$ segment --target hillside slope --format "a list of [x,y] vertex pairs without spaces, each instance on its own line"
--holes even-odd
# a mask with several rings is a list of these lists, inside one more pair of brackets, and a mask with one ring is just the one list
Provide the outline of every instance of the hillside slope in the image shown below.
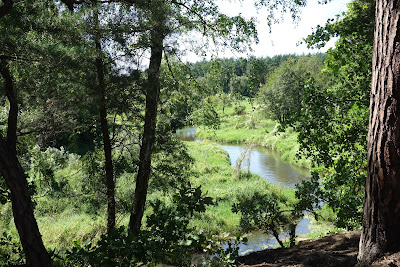
[[294,248],[281,248],[261,251],[252,253],[238,258],[237,261],[237,266],[255,266],[282,267],[286,266],[307,267],[339,267],[355,266],[357,262],[358,245],[360,236],[359,230],[354,232],[345,232],[327,236],[311,240],[300,241]]

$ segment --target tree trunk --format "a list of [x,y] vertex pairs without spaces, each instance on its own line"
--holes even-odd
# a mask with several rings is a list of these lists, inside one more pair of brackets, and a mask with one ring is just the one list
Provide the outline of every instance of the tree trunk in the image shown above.
[[5,180],[8,187],[11,193],[10,197],[12,204],[13,215],[15,224],[19,234],[21,243],[25,254],[27,266],[52,266],[52,262],[51,258],[43,244],[41,236],[34,214],[33,205],[28,190],[28,183],[23,169],[18,160],[16,152],[16,132],[18,109],[17,101],[14,92],[12,78],[6,63],[0,61],[0,72],[4,80],[4,84],[5,92],[10,104],[8,120],[7,138],[0,136],[0,171],[1,175]]
[[368,173],[365,192],[366,192],[364,205],[363,226],[358,259],[361,266],[369,266],[371,262],[388,252],[395,252],[400,250],[400,149],[400,33],[400,2],[391,0],[377,0],[374,45],[373,70],[368,139]]
[[279,237],[279,233],[280,232],[276,231],[274,227],[271,228],[272,234],[275,238],[281,247],[284,248],[284,244],[283,243],[280,239]]
[[289,225],[289,233],[290,247],[294,247],[296,243],[296,229],[297,223],[293,223]]
[[160,91],[160,81],[159,79],[163,48],[163,33],[159,30],[153,30],[151,38],[152,43],[151,50],[150,64],[148,71],[148,81],[146,95],[146,109],[143,135],[141,149],[140,147],[139,166],[137,177],[132,211],[129,224],[129,232],[136,235],[140,230],[147,196],[147,192],[151,168],[151,159],[152,151],[155,140],[157,113],[157,108]]
[[[102,134],[104,154],[105,158],[105,169],[107,204],[107,233],[110,233],[114,229],[115,225],[115,185],[113,165],[112,158],[112,150],[111,141],[109,136],[107,116],[106,100],[105,93],[106,88],[105,81],[104,70],[103,53],[101,43],[101,36],[99,27],[98,8],[96,7],[94,11],[95,31],[95,44],[97,55],[95,64],[96,64],[97,75],[98,81],[98,89],[100,100],[100,104],[99,113],[100,117]],[[97,4],[95,1],[95,5]]]

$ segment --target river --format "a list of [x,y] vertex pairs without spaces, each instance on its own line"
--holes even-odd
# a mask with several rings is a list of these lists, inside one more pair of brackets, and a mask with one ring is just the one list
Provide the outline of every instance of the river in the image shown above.
[[[278,153],[259,146],[256,146],[251,148],[249,155],[247,156],[242,165],[242,169],[248,170],[259,175],[264,179],[274,185],[282,187],[294,188],[297,183],[309,179],[309,173],[306,169],[297,168],[283,161]],[[261,231],[254,231],[249,235],[247,244],[240,244],[239,254],[245,254],[251,251],[256,251],[268,248],[276,247],[277,243],[275,239],[271,236],[267,235]],[[234,167],[243,150],[248,149],[248,145],[243,145],[219,144],[229,155],[231,162],[231,166]],[[177,130],[176,134],[181,140],[190,141],[200,141],[195,138],[195,128],[191,127],[186,127],[181,129]],[[308,231],[309,222],[306,217],[297,224],[296,233],[298,235],[305,235]]]

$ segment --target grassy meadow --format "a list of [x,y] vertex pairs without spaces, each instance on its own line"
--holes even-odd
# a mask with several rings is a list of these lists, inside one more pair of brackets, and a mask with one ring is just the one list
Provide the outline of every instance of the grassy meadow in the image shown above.
[[[224,236],[228,235],[233,236],[240,233],[240,214],[232,213],[232,207],[239,195],[251,195],[257,192],[273,191],[287,199],[291,202],[295,201],[295,189],[279,188],[271,185],[256,174],[245,174],[239,179],[231,165],[227,152],[214,142],[233,143],[244,143],[261,145],[278,151],[283,159],[292,164],[303,167],[308,167],[308,162],[295,156],[298,150],[297,137],[295,132],[289,128],[283,132],[279,132],[277,123],[264,117],[262,112],[253,107],[248,101],[243,101],[239,104],[244,107],[242,114],[236,114],[234,105],[218,111],[221,121],[220,128],[215,130],[199,126],[196,133],[203,142],[183,142],[193,160],[192,174],[189,178],[193,187],[201,186],[203,192],[214,199],[214,205],[208,206],[205,212],[196,216],[191,223],[197,230],[211,235]],[[97,197],[90,196],[87,192],[102,189],[88,186],[100,186],[82,171],[82,159],[77,155],[53,149],[51,153],[43,152],[43,159],[52,164],[55,169],[54,176],[57,182],[67,181],[67,191],[72,193],[65,194],[61,192],[50,196],[34,196],[36,216],[45,246],[50,249],[62,252],[72,247],[75,241],[85,243],[98,240],[106,231],[106,213],[105,198],[99,192]],[[127,226],[129,220],[131,200],[135,186],[134,179],[134,173],[124,173],[117,181],[116,196],[119,203],[127,203],[126,207],[118,209],[117,218],[117,226]],[[18,241],[18,235],[12,219],[12,212],[10,202],[0,206],[0,228],[14,239]],[[161,190],[153,189],[149,191],[148,201],[160,199],[167,203],[171,203],[171,195]],[[310,237],[320,236],[331,230],[332,226],[314,221]],[[64,164],[57,165],[53,158],[64,157]],[[148,207],[145,214],[144,222],[152,210]],[[33,179],[34,173],[27,173]],[[44,179],[44,177],[36,177],[35,179]],[[91,204],[85,201],[90,198]]]
[[[220,119],[220,125],[218,129],[214,129],[202,126],[199,126],[196,131],[197,138],[211,140],[222,143],[243,143],[259,145],[269,148],[278,152],[283,160],[299,167],[306,168],[310,167],[309,161],[303,158],[298,158],[297,155],[299,149],[299,145],[297,141],[297,133],[290,127],[283,131],[279,131],[279,124],[275,121],[267,119],[262,109],[254,104],[252,104],[247,100],[243,100],[224,108],[224,112],[219,104],[216,110]],[[242,107],[243,111],[238,114],[237,107]]]
[[[294,200],[294,189],[281,189],[270,185],[256,174],[245,175],[240,179],[235,178],[234,171],[231,167],[229,156],[219,145],[208,141],[203,142],[184,142],[194,160],[193,168],[194,174],[190,179],[193,186],[201,186],[204,193],[214,199],[215,205],[208,207],[205,213],[199,215],[191,222],[198,230],[215,235],[229,234],[234,236],[240,232],[239,226],[240,216],[231,211],[232,206],[238,194],[252,194],[259,190],[276,190]],[[100,205],[97,209],[88,208],[88,204],[84,202],[84,197],[62,195],[53,197],[40,196],[36,198],[36,215],[46,248],[61,250],[73,247],[74,241],[87,242],[98,239],[106,230],[106,208],[104,204]],[[10,203],[1,206],[0,213],[1,218],[0,225],[2,230],[10,234],[17,239],[17,233],[13,223]],[[79,167],[79,161],[76,157],[72,157],[71,162],[56,172],[59,176],[70,177],[75,187],[79,187],[79,177],[84,174],[76,171]],[[134,182],[129,182],[129,175],[117,181],[117,196],[126,196],[119,191],[134,191]],[[170,196],[160,191],[152,190],[147,200],[162,199],[166,202],[170,201]],[[127,226],[129,218],[129,210],[117,213],[117,226]],[[147,214],[152,210],[147,209]],[[129,202],[129,198],[123,201]]]

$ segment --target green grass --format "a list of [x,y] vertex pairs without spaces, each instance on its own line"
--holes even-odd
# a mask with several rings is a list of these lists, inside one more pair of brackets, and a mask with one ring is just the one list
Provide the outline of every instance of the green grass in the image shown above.
[[235,201],[238,194],[250,193],[260,190],[272,190],[281,194],[290,199],[294,199],[294,189],[283,189],[270,185],[259,176],[252,174],[249,178],[239,179],[235,179],[234,171],[231,167],[229,156],[219,145],[205,141],[206,142],[185,142],[191,155],[195,160],[194,169],[198,172],[198,176],[191,179],[194,186],[201,186],[205,193],[216,200],[217,205],[209,207],[206,212],[197,218],[192,222],[200,229],[215,234],[226,232],[233,234],[240,232],[238,227],[240,220],[240,215],[236,214],[231,211],[232,206]]
[[106,227],[106,217],[101,215],[95,216],[90,214],[80,213],[71,213],[67,211],[63,213],[51,216],[47,216],[39,217],[38,220],[39,227],[46,247],[50,249],[58,249],[56,250],[70,249],[73,245],[75,240],[76,241],[86,242],[84,241],[98,240],[101,234],[105,233]]
[[235,114],[234,104],[230,107],[225,108],[225,112],[219,107],[217,111],[221,119],[221,123],[219,129],[211,129],[203,126],[199,126],[196,131],[197,137],[201,139],[207,139],[222,143],[242,143],[253,144],[263,146],[279,152],[283,160],[300,167],[305,168],[310,168],[310,163],[307,159],[297,157],[299,146],[297,139],[297,133],[292,128],[288,128],[283,132],[279,131],[279,124],[275,121],[265,118],[263,111],[254,106],[252,107],[248,100],[242,100],[239,105],[246,107],[244,113],[240,115]]

